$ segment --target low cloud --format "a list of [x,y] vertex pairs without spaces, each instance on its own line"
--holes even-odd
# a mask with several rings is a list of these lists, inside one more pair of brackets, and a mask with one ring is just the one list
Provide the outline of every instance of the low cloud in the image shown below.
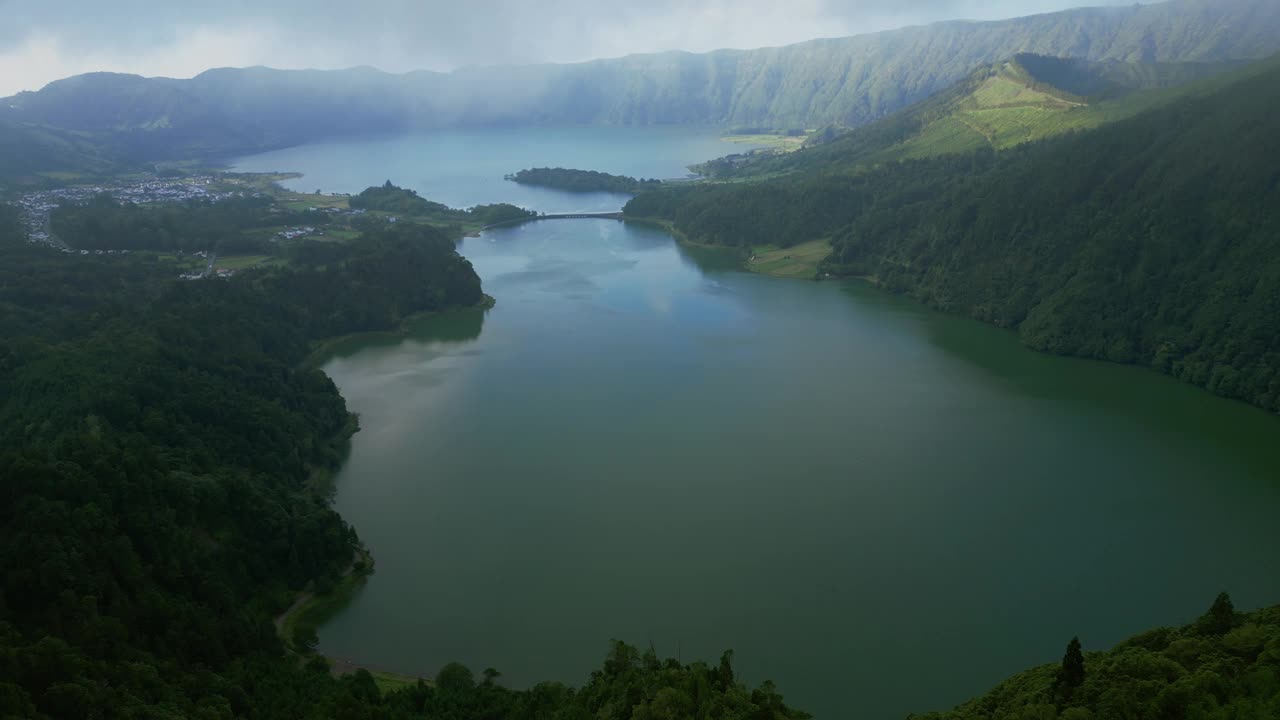
[[[746,48],[791,43],[811,38],[848,35],[946,19],[990,19],[1056,10],[1082,3],[1063,0],[796,0],[786,3],[758,0],[655,0],[645,3],[617,0],[480,0],[439,2],[407,0],[366,0],[358,3],[321,0],[226,0],[199,4],[166,0],[0,0],[0,15],[9,21],[0,26],[0,96],[41,87],[49,81],[78,73],[101,70],[186,78],[210,67],[264,65],[287,68],[334,68],[369,64],[395,73],[415,69],[450,70],[461,66],[573,61],[676,49],[702,51],[726,47]],[[1094,0],[1091,4],[1128,4],[1111,0]]]

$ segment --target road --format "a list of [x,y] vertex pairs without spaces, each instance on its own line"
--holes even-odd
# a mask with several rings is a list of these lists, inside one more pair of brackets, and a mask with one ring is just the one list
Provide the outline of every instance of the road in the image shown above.
[[523,217],[492,224],[482,227],[479,231],[500,227],[508,226],[541,220],[566,219],[614,219],[621,220],[625,217],[623,212],[619,211],[606,212],[566,213],[540,215]]
[[63,250],[70,250],[69,246],[64,242],[53,232],[51,220],[51,211],[46,211],[44,218],[44,226],[46,234],[50,243]]

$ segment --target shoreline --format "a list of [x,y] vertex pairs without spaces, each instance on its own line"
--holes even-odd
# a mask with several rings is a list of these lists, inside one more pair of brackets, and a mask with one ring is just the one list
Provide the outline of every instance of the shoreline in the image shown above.
[[[691,239],[684,233],[676,228],[672,222],[661,218],[625,216],[622,221],[655,227],[668,233],[682,246],[726,252],[735,252],[739,255],[740,265],[739,269],[749,273],[782,280],[804,280],[815,281],[829,279],[840,279],[836,276],[823,276],[815,263],[812,274],[802,275],[773,272],[757,267],[755,259],[762,250],[699,242]],[[821,240],[804,242],[783,250],[803,250],[805,246],[827,241]],[[768,252],[779,252],[778,248]]]
[[318,649],[299,649],[292,636],[301,628],[309,628],[312,634],[351,602],[374,573],[375,563],[367,548],[360,546],[356,551],[352,561],[334,586],[327,592],[318,595],[313,588],[298,593],[291,605],[272,620],[275,630],[287,653],[302,659],[317,657],[326,660],[331,676],[340,677],[364,670],[370,673],[382,692],[413,686],[421,682],[432,684],[431,677],[396,671],[364,663],[353,659],[336,657]]
[[487,311],[496,305],[496,299],[485,293],[483,299],[474,305],[453,307],[440,310],[430,310],[413,313],[404,317],[395,329],[362,331],[336,336],[319,341],[307,356],[300,362],[300,366],[311,368],[321,366],[337,345],[357,339],[383,337],[394,338],[407,336],[410,325],[426,318],[445,314],[478,310]]

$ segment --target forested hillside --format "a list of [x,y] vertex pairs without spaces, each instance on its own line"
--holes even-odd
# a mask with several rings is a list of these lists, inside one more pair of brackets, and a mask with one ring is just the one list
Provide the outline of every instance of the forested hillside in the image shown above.
[[238,197],[222,201],[192,200],[180,205],[143,205],[117,201],[108,194],[102,194],[86,203],[66,203],[51,211],[51,224],[53,232],[76,249],[100,250],[180,250],[263,251],[269,247],[270,232],[251,233],[247,231],[291,225],[325,225],[331,220],[327,214],[288,210],[278,206],[268,197]]
[[211,70],[187,81],[99,73],[75,77],[0,101],[0,121],[24,122],[88,134],[113,158],[136,161],[247,152],[343,134],[499,123],[615,124],[620,125],[678,124],[784,128],[864,125],[964,80],[974,68],[1025,53],[1098,61],[1207,62],[1260,58],[1280,49],[1280,6],[1272,0],[1172,0],[1160,4],[1074,10],[995,22],[951,22],[846,38],[817,40],[780,48],[646,55],[576,64],[464,69],[450,74],[423,72],[393,75],[366,68],[338,71],[281,71],[259,68]]
[[38,173],[78,172],[93,175],[110,172],[116,168],[115,162],[103,156],[107,151],[96,143],[47,125],[24,123],[2,117],[4,113],[0,110],[0,178],[30,178]]
[[455,209],[422,197],[416,191],[393,185],[389,179],[381,186],[370,187],[349,199],[349,206],[354,209],[387,212],[444,225],[456,225],[469,222],[484,225],[505,222],[533,216],[534,212],[507,203],[485,204],[462,210]]
[[287,651],[270,623],[304,585],[331,585],[352,562],[357,536],[334,511],[312,475],[334,465],[355,422],[328,376],[299,364],[317,340],[348,332],[396,328],[408,313],[471,305],[483,298],[476,274],[440,230],[404,223],[369,231],[351,244],[304,242],[292,249],[289,268],[241,273],[231,278],[176,282],[173,267],[146,255],[81,257],[27,244],[12,206],[0,204],[0,497],[0,718],[317,718],[658,718],[703,715],[734,719],[799,719],[769,684],[754,690],[736,681],[728,654],[716,665],[684,664],[616,643],[599,671],[578,691],[555,682],[512,692],[456,663],[442,668],[434,681],[384,695],[366,671],[335,680],[322,657],[300,658]]
[[[150,715],[225,717],[254,707],[254,683],[299,680],[284,664],[268,617],[309,581],[335,578],[350,562],[357,537],[308,483],[313,470],[332,466],[353,421],[331,381],[319,371],[297,369],[313,340],[344,332],[394,327],[406,312],[475,303],[481,297],[478,280],[447,239],[419,229],[369,235],[334,254],[324,268],[246,274],[230,280],[176,282],[172,266],[139,256],[83,258],[27,245],[16,229],[3,232],[0,269],[0,482],[0,717],[131,717],[147,708]],[[4,227],[14,228],[7,205]]]
[[1104,720],[1115,718],[1186,720],[1249,720],[1280,717],[1280,606],[1249,613],[1236,613],[1228,596],[1223,593],[1200,619],[1181,628],[1159,628],[1133,637],[1104,652],[1083,652],[1077,638],[1067,645],[1062,662],[1034,668],[1006,680],[991,691],[950,711],[912,716],[912,720]]
[[792,244],[816,238],[830,238],[835,249],[823,267],[829,273],[861,276],[934,305],[1016,329],[1030,346],[1048,351],[1146,365],[1220,394],[1280,410],[1280,165],[1280,60],[1274,58],[1218,86],[1157,110],[1095,130],[996,152],[992,150],[885,164],[874,170],[801,172],[771,181],[668,189],[640,195],[626,206],[629,214],[667,218],[692,240],[735,245]]
[[661,181],[653,179],[642,179],[588,170],[541,167],[521,170],[505,178],[520,184],[548,187],[571,192],[608,192],[633,194],[643,189],[657,187]]
[[1257,71],[1256,66],[1235,67],[1232,63],[1192,63],[1092,62],[1021,53],[1013,58],[977,68],[961,82],[889,117],[829,138],[820,133],[797,153],[751,155],[745,160],[732,156],[703,163],[694,169],[715,179],[743,179],[795,173],[831,172],[846,173],[892,161],[968,152],[986,148],[1004,150],[1027,142],[1102,126],[1201,92],[1214,92],[1221,86],[1215,76],[1240,77]]

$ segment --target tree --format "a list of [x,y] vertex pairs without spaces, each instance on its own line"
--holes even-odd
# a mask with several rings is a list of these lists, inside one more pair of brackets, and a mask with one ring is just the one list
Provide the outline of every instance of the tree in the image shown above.
[[1214,635],[1224,635],[1232,629],[1235,623],[1235,613],[1233,604],[1227,592],[1220,592],[1216,598],[1212,606],[1198,622],[1199,629],[1203,634]]
[[727,689],[733,686],[734,680],[734,673],[731,664],[733,653],[732,649],[725,651],[721,656],[717,672],[717,679],[722,689]]
[[1058,692],[1065,699],[1069,700],[1074,690],[1084,683],[1085,675],[1085,666],[1080,642],[1078,637],[1073,637],[1066,649],[1056,683]]
[[475,680],[472,671],[461,663],[453,662],[446,665],[436,674],[436,686],[443,692],[462,693],[470,693],[475,687]]

